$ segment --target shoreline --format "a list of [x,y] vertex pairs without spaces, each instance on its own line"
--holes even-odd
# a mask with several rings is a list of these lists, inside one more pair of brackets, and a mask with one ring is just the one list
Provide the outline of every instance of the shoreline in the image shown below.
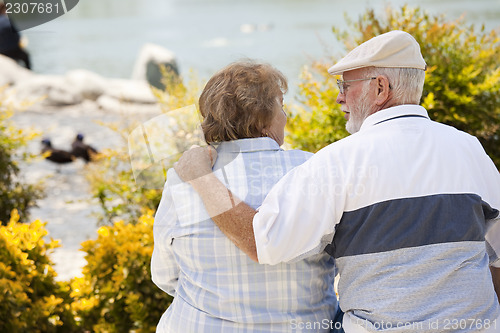
[[[30,221],[39,220],[46,223],[49,238],[59,240],[60,247],[48,255],[54,263],[54,269],[58,275],[56,279],[60,281],[69,281],[72,277],[82,276],[82,268],[86,264],[85,253],[80,251],[82,241],[97,238],[98,222],[94,214],[102,212],[97,199],[92,198],[89,185],[85,177],[86,165],[79,159],[67,165],[59,166],[40,157],[20,165],[21,175],[26,182],[33,183],[42,181],[46,196],[37,201],[37,206],[30,210]],[[101,109],[95,101],[85,101],[79,104],[59,107],[48,107],[41,104],[36,104],[23,111],[15,111],[11,119],[15,127],[36,131],[41,135],[29,142],[26,151],[39,156],[41,146],[40,142],[43,137],[49,137],[56,148],[69,149],[71,143],[77,133],[84,133],[86,142],[100,150],[117,148],[127,144],[118,133],[103,125],[103,123],[125,123],[150,119],[159,114],[159,105],[126,105],[128,109],[117,110]]]

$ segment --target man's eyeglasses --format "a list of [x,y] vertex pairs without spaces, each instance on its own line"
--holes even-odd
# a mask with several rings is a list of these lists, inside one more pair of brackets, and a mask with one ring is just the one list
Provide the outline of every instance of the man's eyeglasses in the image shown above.
[[337,83],[339,90],[340,94],[344,94],[346,91],[348,86],[346,83],[359,81],[372,80],[377,78],[375,77],[372,77],[368,78],[360,79],[341,81],[343,80],[337,79]]

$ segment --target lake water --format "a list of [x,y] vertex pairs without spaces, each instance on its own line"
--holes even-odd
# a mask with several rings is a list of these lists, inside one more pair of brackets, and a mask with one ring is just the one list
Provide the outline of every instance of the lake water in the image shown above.
[[134,62],[142,45],[148,42],[158,44],[174,52],[181,70],[185,74],[192,68],[203,78],[207,78],[220,68],[232,61],[245,57],[256,58],[269,62],[280,69],[293,81],[298,77],[301,66],[315,59],[331,55],[340,55],[345,51],[330,31],[332,26],[345,27],[344,14],[355,20],[368,8],[374,8],[381,13],[388,3],[395,9],[406,3],[413,7],[418,6],[432,14],[446,14],[448,18],[455,19],[465,13],[466,22],[479,26],[484,23],[488,30],[500,27],[500,0],[395,0],[387,1],[355,0],[342,1],[334,0],[262,0],[245,1],[239,0],[104,0],[80,0],[79,4],[67,14],[43,25],[24,31],[24,35],[28,38],[35,71],[42,73],[61,74],[71,69],[85,68],[107,77],[130,77]]

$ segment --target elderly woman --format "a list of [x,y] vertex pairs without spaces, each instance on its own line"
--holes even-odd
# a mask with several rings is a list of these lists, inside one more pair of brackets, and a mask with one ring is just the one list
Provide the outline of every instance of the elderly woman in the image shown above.
[[[296,262],[272,266],[255,263],[227,239],[210,218],[201,200],[189,184],[182,182],[174,170],[170,168],[160,205],[156,214],[154,226],[155,245],[152,260],[152,279],[162,290],[174,296],[174,300],[159,322],[157,332],[313,332],[329,332],[338,307],[333,285],[335,273],[334,263],[327,254],[319,254]],[[203,119],[202,128],[207,142],[217,146],[218,157],[214,167],[215,173],[233,193],[255,208],[259,207],[271,187],[290,170],[306,161],[312,154],[297,150],[285,151],[281,149],[287,117],[282,107],[283,95],[287,88],[286,77],[269,65],[246,61],[231,64],[214,75],[207,83],[200,97],[199,106]]]

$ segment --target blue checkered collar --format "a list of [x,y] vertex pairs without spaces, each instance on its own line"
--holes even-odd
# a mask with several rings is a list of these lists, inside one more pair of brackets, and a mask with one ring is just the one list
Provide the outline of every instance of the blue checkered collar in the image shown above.
[[278,144],[275,140],[268,137],[261,137],[257,138],[251,138],[241,139],[212,144],[216,149],[219,154],[222,153],[255,152],[260,151],[278,151],[282,150]]

